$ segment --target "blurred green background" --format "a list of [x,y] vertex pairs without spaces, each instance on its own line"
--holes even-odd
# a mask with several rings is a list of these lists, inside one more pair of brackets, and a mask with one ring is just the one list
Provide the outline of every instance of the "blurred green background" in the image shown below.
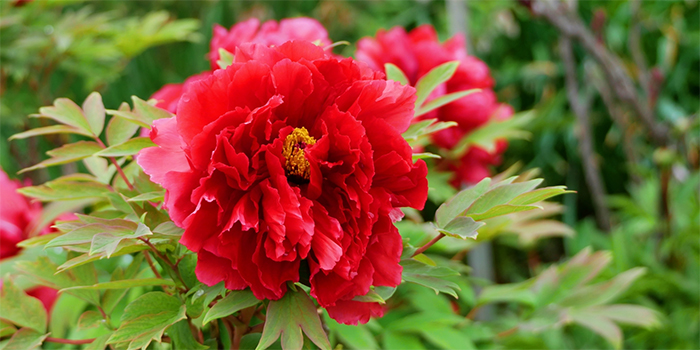
[[[607,85],[604,72],[587,49],[574,40],[575,69],[581,100],[587,101],[593,142],[592,161],[598,165],[610,227],[600,223],[600,210],[585,174],[588,164],[579,151],[581,127],[567,97],[565,70],[560,51],[561,31],[545,19],[533,14],[531,1],[310,1],[56,1],[36,1],[18,7],[15,1],[2,1],[0,25],[0,165],[9,175],[42,159],[43,152],[67,141],[67,135],[7,142],[11,135],[42,123],[25,117],[62,96],[81,102],[94,89],[102,94],[106,107],[115,109],[132,95],[147,98],[166,83],[175,83],[210,68],[206,57],[214,23],[228,27],[251,16],[264,20],[298,16],[316,17],[328,30],[332,41],[347,40],[352,45],[336,48],[336,54],[353,55],[357,39],[397,25],[410,29],[425,23],[433,24],[444,41],[456,31],[465,31],[470,53],[489,64],[500,101],[510,103],[516,111],[534,110],[535,119],[524,129],[532,134],[529,140],[512,140],[500,171],[517,163],[524,169],[539,168],[548,185],[565,185],[578,193],[561,197],[564,208],[556,217],[576,232],[568,237],[545,238],[524,245],[514,233],[483,239],[492,243],[494,281],[470,278],[468,267],[460,266],[466,277],[456,280],[463,290],[457,299],[412,286],[400,288],[394,310],[383,319],[360,328],[332,327],[335,340],[350,348],[456,348],[613,348],[612,344],[585,327],[541,320],[541,330],[504,333],[493,331],[531,322],[549,305],[519,301],[517,290],[510,290],[491,316],[470,323],[439,323],[433,335],[413,330],[388,332],[392,323],[431,308],[464,317],[479,302],[472,288],[477,285],[518,283],[541,275],[551,263],[563,263],[587,247],[609,251],[611,259],[594,281],[608,279],[634,267],[645,267],[647,272],[628,289],[620,287],[617,303],[643,305],[659,312],[661,324],[643,329],[623,326],[625,338],[622,348],[696,348],[700,347],[700,213],[699,197],[700,86],[700,6],[697,1],[581,1],[573,11],[600,45],[615,55],[634,84],[635,92],[659,123],[668,127],[670,142],[653,143],[632,107],[615,99],[607,100],[616,86]],[[65,167],[29,173],[35,184],[77,169]],[[437,246],[430,257],[448,260],[456,253]],[[577,288],[556,282],[570,294]]]

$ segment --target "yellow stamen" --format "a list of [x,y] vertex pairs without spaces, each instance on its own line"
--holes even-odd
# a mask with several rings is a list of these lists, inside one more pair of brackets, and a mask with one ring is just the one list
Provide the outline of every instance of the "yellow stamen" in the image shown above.
[[307,128],[302,127],[300,128],[296,128],[285,138],[282,153],[286,160],[285,169],[286,167],[286,175],[300,179],[309,180],[310,174],[310,165],[304,154],[304,149],[307,147],[315,144],[316,140],[308,134]]

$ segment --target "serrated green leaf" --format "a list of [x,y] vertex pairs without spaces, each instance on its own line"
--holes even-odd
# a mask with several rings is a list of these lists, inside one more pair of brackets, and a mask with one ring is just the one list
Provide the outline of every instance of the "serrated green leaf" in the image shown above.
[[256,350],[266,349],[281,337],[282,348],[286,350],[297,349],[301,349],[303,345],[304,333],[315,344],[320,348],[324,350],[330,350],[331,346],[321,324],[315,305],[304,291],[300,289],[295,291],[290,288],[280,300],[274,301],[270,301],[267,311],[265,324],[261,338]]
[[104,127],[105,119],[105,109],[103,104],[101,95],[96,92],[92,92],[86,99],[83,103],[82,108],[84,112],[84,117],[86,118],[91,130],[94,135],[99,137]]
[[468,217],[457,217],[451,221],[443,228],[437,230],[440,232],[451,237],[462,239],[473,238],[471,239],[476,239],[477,235],[477,230],[482,226],[486,224],[482,222],[476,222],[475,219]]
[[151,292],[143,295],[134,300],[125,308],[124,313],[121,318],[121,323],[119,327],[110,337],[107,342],[109,344],[115,344],[118,346],[124,346],[128,342],[128,350],[148,347],[152,340],[160,341],[163,334],[166,329],[180,320],[186,319],[185,306],[176,297],[168,295],[162,292]]
[[94,198],[101,198],[105,193],[111,191],[108,186],[96,182],[76,181],[53,181],[37,186],[28,186],[20,188],[17,192],[31,198],[46,202],[51,201],[57,201],[74,200]]
[[174,349],[193,350],[202,350],[207,349],[210,347],[201,344],[195,340],[191,329],[187,320],[181,320],[173,325],[167,330],[167,334],[171,337],[173,341]]
[[99,312],[91,310],[88,310],[83,313],[78,320],[78,324],[77,325],[78,329],[83,329],[81,330],[96,328],[103,324],[104,324],[105,320]]
[[39,299],[29,296],[16,286],[13,281],[9,279],[4,279],[2,286],[2,292],[0,300],[0,317],[20,327],[26,327],[41,333],[45,332],[47,325],[47,313]]
[[444,227],[451,221],[465,211],[480,197],[488,191],[491,182],[491,178],[486,178],[475,185],[467,189],[461,191],[451,199],[438,208],[435,215],[435,221],[438,227]]
[[402,278],[407,282],[415,283],[432,289],[437,293],[441,292],[451,295],[456,298],[458,298],[456,291],[460,289],[458,285],[453,282],[443,279],[443,277],[456,276],[460,274],[453,270],[443,266],[431,266],[413,259],[403,259],[400,263],[403,267]]
[[136,132],[141,126],[135,123],[128,119],[117,117],[111,119],[107,126],[106,135],[107,143],[111,146],[121,144],[129,140]]
[[146,278],[142,279],[128,279],[106,282],[89,285],[67,287],[61,290],[61,292],[65,292],[77,290],[96,290],[119,289],[125,289],[134,287],[149,286],[175,286],[175,283],[171,280],[159,278]]
[[455,92],[441,96],[426,103],[421,107],[417,109],[414,118],[421,116],[429,112],[462,98],[476,92],[480,92],[480,89],[472,89],[470,90]]
[[245,308],[255,305],[262,302],[256,298],[250,290],[244,290],[242,291],[232,291],[222,299],[217,302],[205,315],[203,321],[204,326],[212,320],[225,317]]
[[43,342],[48,336],[50,334],[45,334],[37,332],[35,330],[28,328],[22,328],[15,332],[8,342],[4,345],[3,350],[31,350],[39,348]]
[[46,244],[46,248],[80,244],[87,243],[91,243],[94,236],[99,233],[110,233],[110,234],[123,236],[133,234],[140,225],[128,220],[118,219],[112,219],[97,223],[91,223],[83,225],[56,238]]
[[409,85],[409,80],[401,69],[395,65],[391,63],[386,63],[385,65],[386,79],[396,81],[404,85]]
[[129,155],[133,155],[137,153],[142,149],[155,146],[155,144],[147,137],[138,137],[129,140],[121,144],[117,145],[111,146],[98,152],[94,154],[95,156],[106,157],[120,157]]
[[32,116],[50,118],[62,124],[65,124],[81,130],[88,135],[92,134],[91,128],[80,107],[68,98],[57,98],[52,106],[43,107],[39,109],[39,114]]
[[43,161],[33,166],[20,170],[18,174],[50,166],[59,165],[77,161],[89,157],[102,150],[102,147],[96,143],[91,141],[77,141],[79,142],[64,145],[56,149],[47,152],[47,154],[51,156],[51,158]]
[[431,93],[441,84],[449,80],[454,74],[459,65],[459,61],[451,61],[440,65],[432,69],[419,80],[416,84],[416,95],[417,97],[415,105],[416,110],[419,110]]
[[101,232],[94,235],[92,239],[89,253],[90,255],[99,254],[104,254],[108,259],[114,253],[121,242],[126,239],[133,239],[152,234],[149,228],[142,223],[138,223],[137,228],[132,232],[122,232],[118,231],[114,232]]
[[50,126],[35,128],[19,133],[12,135],[8,140],[22,139],[35,136],[54,134],[65,133],[72,133],[87,136],[91,136],[91,134],[80,129],[71,126],[65,125],[52,125]]

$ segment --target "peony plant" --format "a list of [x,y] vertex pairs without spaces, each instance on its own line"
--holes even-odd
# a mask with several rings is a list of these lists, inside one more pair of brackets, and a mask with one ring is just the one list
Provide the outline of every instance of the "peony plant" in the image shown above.
[[[445,45],[448,55],[421,67],[390,65],[381,50],[365,54],[374,41],[363,41],[357,58],[371,56],[370,64],[352,58],[335,56],[323,26],[310,19],[293,19],[261,24],[255,19],[236,25],[229,31],[217,26],[210,56],[212,69],[178,86],[166,87],[147,102],[137,97],[115,109],[106,109],[99,93],[93,93],[80,105],[61,97],[31,117],[52,119],[56,124],[13,135],[16,139],[58,133],[74,134],[78,140],[48,152],[50,158],[20,172],[81,161],[86,173],[68,174],[39,185],[22,187],[17,191],[28,198],[64,208],[79,207],[74,216],[57,222],[48,234],[13,237],[3,221],[2,245],[14,250],[15,244],[36,253],[16,262],[4,280],[0,315],[6,348],[35,348],[44,343],[84,345],[91,349],[146,349],[154,342],[170,344],[173,349],[303,347],[332,348],[323,324],[327,317],[345,325],[363,324],[386,313],[389,299],[401,283],[410,283],[454,296],[456,287],[448,277],[459,273],[423,254],[439,240],[471,240],[490,219],[540,208],[539,202],[567,192],[562,186],[537,188],[543,180],[514,176],[490,180],[480,168],[475,183],[438,205],[425,243],[417,245],[396,228],[400,221],[415,221],[416,210],[423,210],[428,196],[428,160],[441,157],[430,150],[455,151],[478,145],[499,143],[505,134],[485,131],[516,126],[478,122],[468,127],[458,121],[468,117],[461,108],[477,108],[469,98],[494,95],[484,65],[467,56],[453,41]],[[67,337],[53,332],[41,303],[18,287],[21,278],[52,289],[81,303],[77,329]],[[429,38],[414,44],[439,46],[430,28],[422,27],[410,35]],[[482,116],[500,120],[500,106],[491,98]],[[473,62],[480,70],[483,85],[460,84],[460,79],[473,80]],[[459,128],[449,146],[439,144],[440,134]],[[461,179],[468,166],[454,175]]]

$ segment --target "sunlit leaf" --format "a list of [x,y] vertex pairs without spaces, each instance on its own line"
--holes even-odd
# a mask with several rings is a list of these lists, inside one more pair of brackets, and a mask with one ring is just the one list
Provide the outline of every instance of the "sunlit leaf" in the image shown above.
[[45,332],[47,325],[47,314],[40,300],[30,296],[16,286],[14,281],[5,278],[2,285],[2,292],[0,300],[0,317],[18,326],[33,330],[42,334]]
[[242,291],[232,291],[222,299],[217,302],[207,313],[204,317],[203,323],[204,325],[215,319],[225,317],[245,308],[255,305],[262,302],[256,298],[250,290],[244,290]]
[[33,166],[21,170],[17,173],[23,173],[29,171],[56,165],[59,165],[74,162],[89,157],[102,150],[102,147],[96,143],[91,141],[77,141],[79,142],[63,145],[62,147],[46,152],[51,158],[43,161]]

